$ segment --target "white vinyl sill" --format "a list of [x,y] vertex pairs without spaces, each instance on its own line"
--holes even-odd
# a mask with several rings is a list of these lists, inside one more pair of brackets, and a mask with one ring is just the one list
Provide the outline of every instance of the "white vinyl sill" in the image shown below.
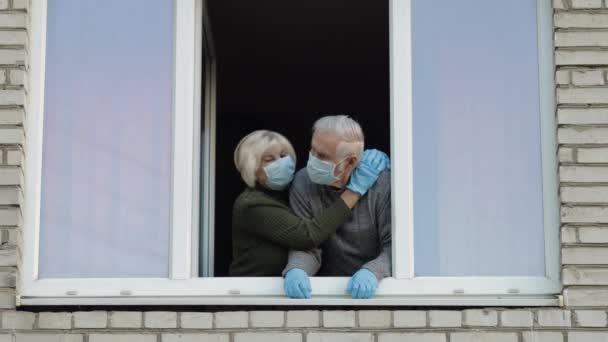
[[98,306],[113,305],[201,305],[252,306],[381,306],[388,307],[411,306],[473,306],[477,307],[488,306],[509,307],[513,306],[522,307],[560,306],[559,295],[529,295],[482,296],[466,295],[434,296],[377,296],[371,299],[361,300],[352,299],[346,296],[316,296],[310,299],[290,299],[283,296],[235,296],[208,296],[186,297],[23,297],[18,300],[18,306],[59,306],[82,305]]
[[21,288],[17,300],[17,305],[262,305],[309,306],[556,306],[560,305],[559,295],[562,285],[548,278],[538,277],[505,278],[495,277],[453,278],[426,278],[402,279],[388,278],[381,281],[375,298],[364,300],[355,300],[345,293],[348,277],[311,277],[313,292],[311,299],[288,299],[283,293],[283,278],[196,278],[184,280],[156,279],[50,279],[34,281]]

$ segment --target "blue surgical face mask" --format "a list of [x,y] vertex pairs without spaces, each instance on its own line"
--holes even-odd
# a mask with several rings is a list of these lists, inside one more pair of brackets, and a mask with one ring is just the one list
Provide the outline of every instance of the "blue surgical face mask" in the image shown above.
[[290,156],[286,156],[282,158],[274,161],[263,168],[267,178],[266,181],[266,186],[273,190],[279,191],[285,189],[293,179],[295,170],[295,164],[293,160]]
[[337,165],[336,163],[321,160],[314,156],[310,152],[307,167],[307,172],[311,180],[315,183],[323,185],[330,185],[340,179],[334,175]]

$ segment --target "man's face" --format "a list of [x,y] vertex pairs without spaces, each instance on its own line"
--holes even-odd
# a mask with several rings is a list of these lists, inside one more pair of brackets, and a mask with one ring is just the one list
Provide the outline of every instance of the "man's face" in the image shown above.
[[345,186],[357,162],[357,157],[353,155],[348,157],[339,159],[337,153],[338,146],[341,142],[337,135],[327,132],[321,132],[313,134],[310,151],[312,155],[321,160],[331,162],[337,165],[333,174],[340,179],[334,183],[330,185],[341,188]]

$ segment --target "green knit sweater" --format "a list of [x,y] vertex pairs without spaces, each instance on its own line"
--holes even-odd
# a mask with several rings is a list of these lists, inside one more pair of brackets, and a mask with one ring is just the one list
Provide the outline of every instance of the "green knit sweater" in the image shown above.
[[232,231],[233,237],[233,259],[230,269],[231,276],[280,276],[287,262],[288,253],[290,249],[297,249],[306,250],[318,246],[334,233],[350,216],[350,210],[343,200],[339,198],[316,217],[309,219],[299,218],[289,207],[286,192],[279,192],[258,187],[245,189],[236,200],[233,209]]

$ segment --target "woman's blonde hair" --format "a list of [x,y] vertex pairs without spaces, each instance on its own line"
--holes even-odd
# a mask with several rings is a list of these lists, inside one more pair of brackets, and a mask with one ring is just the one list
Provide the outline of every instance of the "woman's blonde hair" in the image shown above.
[[234,161],[236,168],[240,173],[243,180],[249,187],[254,187],[256,179],[255,173],[261,164],[262,160],[262,155],[270,148],[278,144],[284,148],[289,156],[296,162],[297,161],[295,152],[289,140],[282,135],[276,132],[267,130],[258,130],[249,134],[241,139],[234,152]]

